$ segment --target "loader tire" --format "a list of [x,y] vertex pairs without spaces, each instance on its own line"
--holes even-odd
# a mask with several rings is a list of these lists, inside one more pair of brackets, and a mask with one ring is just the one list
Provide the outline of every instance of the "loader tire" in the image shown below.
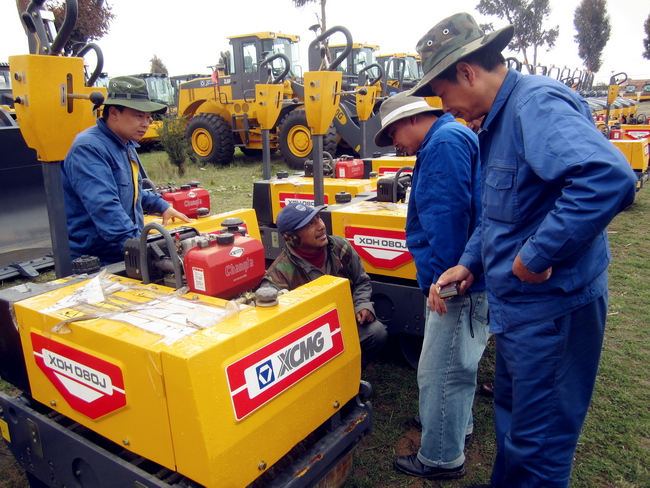
[[202,113],[191,118],[187,124],[186,137],[199,161],[203,163],[209,163],[217,165],[225,165],[231,163],[234,153],[234,140],[231,128],[225,119],[216,114],[208,113]]
[[[281,153],[285,161],[290,168],[298,170],[304,169],[304,163],[312,157],[313,144],[309,127],[307,123],[306,113],[304,109],[295,109],[290,112],[281,120],[278,135],[278,142]],[[332,124],[323,138],[323,150],[334,156],[336,152],[338,141],[336,130]]]

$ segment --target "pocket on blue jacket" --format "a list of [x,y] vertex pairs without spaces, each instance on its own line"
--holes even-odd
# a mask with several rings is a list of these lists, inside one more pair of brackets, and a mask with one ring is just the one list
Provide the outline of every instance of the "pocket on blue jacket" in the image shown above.
[[515,196],[515,169],[490,167],[486,169],[484,190],[486,191],[483,199],[485,207],[485,216],[492,220],[507,223],[515,223],[517,215]]

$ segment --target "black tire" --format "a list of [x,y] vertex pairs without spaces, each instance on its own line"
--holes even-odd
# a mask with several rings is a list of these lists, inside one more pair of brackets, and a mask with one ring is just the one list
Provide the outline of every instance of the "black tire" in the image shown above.
[[234,153],[234,140],[232,131],[229,125],[223,118],[218,115],[210,113],[202,113],[191,118],[188,123],[186,131],[186,137],[199,161],[203,163],[209,163],[217,165],[225,165],[231,163]]
[[[278,142],[280,151],[285,161],[290,168],[298,170],[304,169],[304,163],[312,157],[313,143],[304,108],[292,110],[281,120],[278,133]],[[333,123],[323,137],[323,150],[333,155],[336,154],[338,139]]]

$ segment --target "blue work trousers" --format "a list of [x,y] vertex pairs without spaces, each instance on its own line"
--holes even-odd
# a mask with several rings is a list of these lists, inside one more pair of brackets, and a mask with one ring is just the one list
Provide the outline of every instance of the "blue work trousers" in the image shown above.
[[422,439],[418,458],[425,465],[452,469],[464,463],[464,446],[465,436],[473,431],[472,407],[476,388],[477,369],[488,339],[488,305],[485,291],[467,293],[447,300],[447,314],[440,316],[427,308],[427,312],[423,346],[418,366],[419,408],[422,426]]
[[604,335],[608,298],[606,295],[562,317],[510,332],[497,334],[497,344],[495,390],[495,423],[497,443],[497,455],[491,478],[492,488],[554,488],[568,487],[574,454],[583,423],[592,397]]

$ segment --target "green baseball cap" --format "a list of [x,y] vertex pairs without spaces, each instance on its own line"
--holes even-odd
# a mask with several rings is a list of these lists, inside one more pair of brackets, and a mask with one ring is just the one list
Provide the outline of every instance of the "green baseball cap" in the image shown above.
[[425,75],[409,93],[411,95],[425,97],[434,95],[428,83],[463,57],[487,45],[492,44],[500,51],[506,47],[514,35],[514,25],[509,25],[486,35],[469,13],[457,13],[443,20],[437,24],[424,36],[419,41],[416,48],[421,58],[422,68]]
[[104,103],[105,106],[116,105],[127,107],[138,111],[159,114],[164,114],[168,107],[166,105],[151,101],[148,94],[146,83],[143,79],[127,76],[121,76],[110,79],[107,88],[107,97]]

